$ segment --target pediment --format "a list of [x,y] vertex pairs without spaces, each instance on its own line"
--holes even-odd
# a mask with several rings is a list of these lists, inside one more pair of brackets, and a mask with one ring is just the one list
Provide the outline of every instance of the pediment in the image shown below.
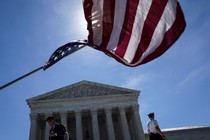
[[86,81],[82,81],[68,86],[66,87],[61,88],[54,91],[49,92],[32,98],[27,100],[28,101],[37,101],[56,100],[63,99],[76,98],[86,97],[99,96],[118,95],[119,95],[135,93],[139,93],[139,91],[135,90],[128,89],[120,87],[113,86],[97,83]]

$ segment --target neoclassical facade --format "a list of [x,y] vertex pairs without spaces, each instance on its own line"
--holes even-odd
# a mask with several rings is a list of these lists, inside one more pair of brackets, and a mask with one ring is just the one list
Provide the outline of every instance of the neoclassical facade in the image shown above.
[[86,81],[82,81],[77,83],[34,97],[27,100],[27,102],[30,108],[30,122],[31,120],[29,140],[48,140],[48,136],[49,128],[45,121],[48,116],[52,116],[59,122],[65,125],[73,140],[145,140],[145,138],[139,113],[139,109],[138,98],[140,94],[140,91],[118,87],[97,83]]

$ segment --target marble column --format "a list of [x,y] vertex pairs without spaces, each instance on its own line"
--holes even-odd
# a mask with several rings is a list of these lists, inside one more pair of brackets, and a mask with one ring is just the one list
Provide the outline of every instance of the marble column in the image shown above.
[[45,125],[45,140],[49,140],[49,133],[50,127],[46,121],[47,118],[50,116],[52,116],[52,113],[49,113],[45,114],[45,122],[46,122]]
[[61,112],[60,114],[61,118],[61,125],[62,123],[65,127],[67,131],[68,127],[67,118],[68,112],[66,110],[65,112]]
[[83,140],[82,126],[82,120],[81,122],[82,116],[82,114],[80,110],[78,110],[75,112],[76,118],[76,140]]
[[37,115],[35,114],[30,114],[30,123],[31,121],[30,127],[30,131],[29,140],[36,140],[37,133],[36,128],[37,130]]
[[100,140],[99,129],[98,122],[98,118],[97,109],[92,109],[94,110],[91,110],[92,121],[93,133],[93,140]]
[[121,122],[122,126],[122,128],[123,132],[122,130],[123,138],[125,140],[130,140],[130,135],[129,131],[128,124],[126,116],[125,108],[123,107],[119,107],[120,115]]
[[140,118],[139,111],[139,107],[137,104],[136,106],[132,106],[132,108],[134,115],[134,120],[135,124],[134,122],[135,132],[136,136],[138,140],[145,140],[144,132],[142,126],[142,124]]
[[106,120],[108,134],[109,140],[115,140],[114,127],[113,127],[112,112],[112,108],[105,108]]

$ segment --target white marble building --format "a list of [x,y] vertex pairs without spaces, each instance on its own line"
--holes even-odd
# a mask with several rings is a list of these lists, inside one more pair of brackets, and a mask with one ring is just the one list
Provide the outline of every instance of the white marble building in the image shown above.
[[29,140],[48,140],[48,136],[49,128],[45,121],[49,115],[54,116],[55,119],[65,125],[73,140],[144,140],[145,138],[139,114],[139,107],[137,99],[139,98],[140,91],[107,85],[86,81],[82,81],[72,85],[49,92],[32,98],[27,100],[27,102],[30,108],[30,117],[31,123]]
[[[59,122],[65,125],[73,140],[149,140],[148,134],[143,132],[141,120],[139,114],[139,105],[137,100],[140,94],[140,91],[118,87],[97,83],[86,81],[82,81],[38,96],[37,96],[27,100],[27,102],[30,108],[30,116],[31,124],[30,129],[29,140],[48,140],[48,136],[49,128],[45,121],[48,116],[52,116]],[[197,127],[190,127],[166,129],[162,130],[165,134],[169,140],[210,140],[210,126],[201,126]]]

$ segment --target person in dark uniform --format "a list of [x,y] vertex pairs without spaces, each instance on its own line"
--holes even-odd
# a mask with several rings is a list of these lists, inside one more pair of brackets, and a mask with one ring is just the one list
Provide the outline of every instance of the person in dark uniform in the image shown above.
[[150,113],[148,114],[149,120],[147,124],[148,131],[150,140],[166,140],[166,138],[164,134],[162,132],[160,128],[157,120],[155,120],[155,116],[153,111],[152,113]]
[[56,122],[53,117],[49,116],[46,120],[46,121],[51,128],[49,132],[49,140],[64,140],[64,136],[66,132],[66,131],[65,127],[61,124]]

